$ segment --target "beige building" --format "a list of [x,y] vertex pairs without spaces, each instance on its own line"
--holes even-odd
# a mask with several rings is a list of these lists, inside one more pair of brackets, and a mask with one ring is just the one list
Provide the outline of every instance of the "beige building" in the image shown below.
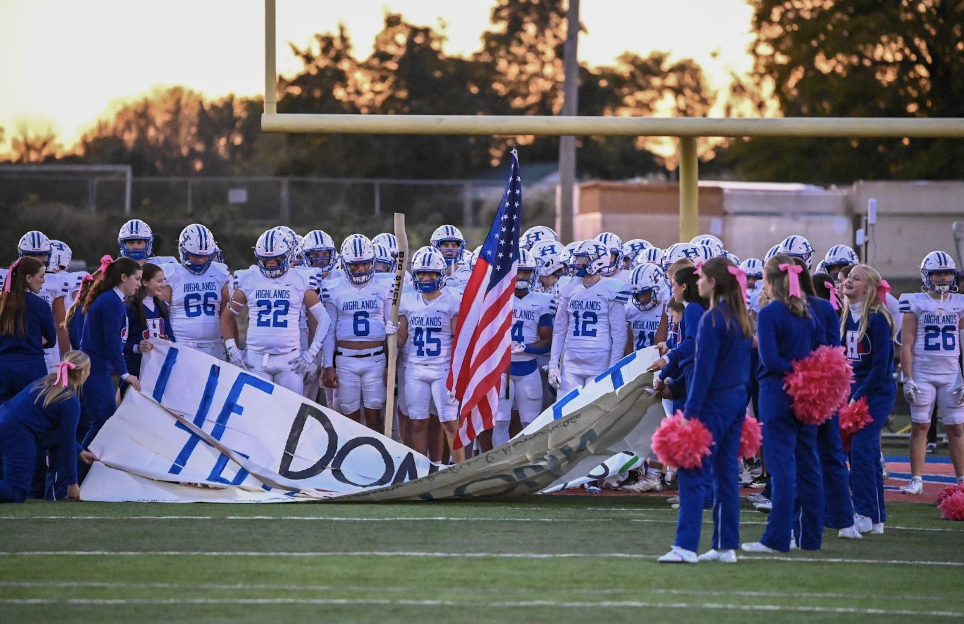
[[[713,234],[721,238],[728,249],[740,257],[763,257],[769,248],[791,234],[803,235],[812,243],[820,259],[832,245],[847,244],[863,252],[856,240],[859,228],[866,228],[868,236],[867,260],[890,279],[912,280],[919,276],[919,264],[925,254],[936,249],[947,251],[961,261],[961,256],[952,231],[954,222],[964,222],[964,182],[859,182],[849,187],[825,188],[811,185],[729,182],[700,182],[700,232]],[[679,193],[677,184],[593,181],[577,186],[574,231],[577,239],[591,238],[603,231],[614,231],[624,239],[642,238],[664,248],[678,240]],[[876,200],[878,222],[873,227],[865,224],[870,199]]]

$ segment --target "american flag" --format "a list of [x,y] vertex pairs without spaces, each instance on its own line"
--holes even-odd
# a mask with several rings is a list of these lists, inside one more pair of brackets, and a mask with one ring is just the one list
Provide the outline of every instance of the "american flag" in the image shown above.
[[510,363],[510,329],[513,305],[512,301],[519,259],[519,244],[522,216],[522,187],[517,151],[512,149],[508,181],[493,223],[463,294],[453,346],[452,363],[446,385],[460,402],[460,428],[453,446],[459,449],[469,444],[482,432],[492,428],[498,404],[501,378]]

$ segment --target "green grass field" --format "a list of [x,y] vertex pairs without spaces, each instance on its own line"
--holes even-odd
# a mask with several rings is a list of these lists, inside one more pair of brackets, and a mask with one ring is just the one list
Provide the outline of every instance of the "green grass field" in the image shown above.
[[[659,565],[654,560],[671,545],[676,515],[660,496],[539,496],[498,502],[395,504],[177,505],[34,502],[0,507],[0,622],[253,622],[315,620],[338,622],[634,622],[657,618],[659,622],[690,622],[695,618],[738,622],[964,620],[964,525],[942,521],[933,505],[892,503],[886,535],[843,541],[828,530],[821,553],[795,551],[785,556],[745,555],[737,564]],[[766,516],[747,508],[743,514],[743,538],[760,537]]]

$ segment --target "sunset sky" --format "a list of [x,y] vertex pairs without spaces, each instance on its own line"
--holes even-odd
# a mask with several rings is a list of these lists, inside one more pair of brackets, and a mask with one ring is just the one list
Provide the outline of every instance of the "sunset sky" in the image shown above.
[[[0,0],[0,127],[6,128],[6,148],[19,123],[52,128],[67,148],[116,101],[136,97],[159,85],[185,85],[213,97],[227,94],[256,95],[263,91],[263,0],[168,0],[164,2],[121,0]],[[728,70],[746,72],[751,63],[748,53],[751,10],[745,0],[581,0],[581,19],[588,32],[580,37],[579,59],[592,65],[608,64],[627,49],[645,55],[655,50],[666,50],[676,58],[695,58],[718,86],[723,86]],[[386,12],[399,12],[414,23],[435,26],[444,20],[449,40],[444,50],[451,55],[469,54],[479,48],[479,36],[487,27],[492,0],[312,0],[278,0],[278,72],[291,73],[301,68],[285,43],[306,46],[314,33],[336,30],[339,21],[346,24],[358,57],[366,57]]]

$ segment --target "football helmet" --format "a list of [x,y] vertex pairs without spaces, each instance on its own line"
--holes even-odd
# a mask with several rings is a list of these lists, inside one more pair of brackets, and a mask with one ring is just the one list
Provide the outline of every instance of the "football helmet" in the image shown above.
[[[123,257],[127,257],[137,261],[145,260],[153,256],[153,232],[146,222],[138,219],[131,219],[124,224],[120,229],[118,235],[119,254]],[[145,241],[146,245],[143,249],[130,249],[129,244],[136,241]]]
[[779,252],[789,256],[802,258],[809,269],[812,269],[812,258],[814,251],[808,240],[802,236],[792,235],[782,241],[779,246]]
[[616,234],[609,232],[603,232],[597,236],[595,240],[603,244],[609,250],[610,258],[609,264],[603,268],[602,273],[605,276],[610,276],[614,274],[622,268],[623,242]]
[[758,258],[746,258],[739,266],[744,272],[748,278],[754,278],[759,280],[763,279],[764,269],[764,264]]
[[859,259],[855,251],[850,247],[846,245],[834,245],[827,253],[821,263],[822,268],[829,272],[831,267],[840,267],[854,265],[859,263]]
[[566,248],[557,241],[544,241],[535,245],[530,251],[538,266],[539,274],[544,275],[551,275],[559,271],[565,271],[565,266],[563,260],[563,256],[566,252]]
[[682,259],[688,259],[695,263],[703,260],[706,253],[701,247],[690,243],[676,243],[667,248],[662,268],[664,272],[675,262]]
[[366,236],[359,234],[352,234],[342,242],[340,254],[346,275],[351,283],[361,285],[370,281],[375,272],[375,249],[371,242]]
[[571,254],[571,265],[574,276],[579,277],[600,274],[606,269],[610,267],[611,257],[609,247],[597,240],[589,240],[579,244]]
[[[265,277],[276,278],[285,275],[289,269],[292,250],[287,239],[282,232],[274,228],[263,233],[257,241],[254,252],[259,269]],[[277,260],[277,267],[267,267],[267,261]]]
[[331,236],[321,230],[313,230],[306,235],[302,245],[302,252],[304,256],[305,265],[320,269],[323,273],[327,273],[333,269],[337,263],[338,257],[337,249]]
[[51,257],[48,263],[47,270],[53,272],[57,270],[67,270],[72,260],[72,251],[66,243],[56,240],[50,240],[51,252]]
[[380,243],[373,243],[375,258],[375,273],[394,273],[397,266],[397,260],[388,247]]
[[[425,294],[438,291],[444,287],[446,280],[446,275],[448,264],[446,259],[438,249],[433,246],[425,246],[416,251],[412,258],[411,270],[413,286],[417,292]],[[433,282],[422,282],[418,276],[423,273],[434,273],[438,276]]]
[[531,250],[536,244],[547,241],[558,241],[558,235],[554,230],[546,226],[535,226],[526,230],[522,236],[522,247],[527,250]]
[[397,260],[398,254],[398,245],[396,236],[391,233],[382,233],[375,236],[372,240],[372,245],[382,245],[388,249],[393,259]]
[[[666,277],[662,270],[654,264],[641,264],[632,271],[628,287],[634,306],[643,311],[647,311],[659,304],[659,290]],[[638,300],[636,294],[652,293],[648,301],[644,304]]]
[[722,255],[724,250],[724,246],[722,242],[718,237],[711,235],[700,235],[689,241],[692,244],[709,247],[713,253],[712,257],[716,257]]
[[[925,291],[934,291],[942,294],[952,292],[957,292],[957,275],[956,264],[949,254],[942,251],[933,251],[926,256],[921,263],[920,269]],[[954,275],[950,283],[946,285],[935,285],[932,279],[931,274],[936,272],[953,272]]]
[[623,244],[622,251],[622,264],[623,268],[630,268],[640,252],[652,246],[649,242],[642,239],[631,239]]
[[52,257],[52,248],[49,240],[41,231],[29,231],[21,237],[18,243],[18,257],[31,256],[38,256],[43,258],[45,266],[49,265]]
[[741,265],[740,259],[734,254],[728,251],[724,250],[720,256],[728,259],[732,262],[738,267]]
[[[193,224],[184,228],[179,235],[178,242],[179,259],[182,265],[190,272],[197,275],[205,273],[210,265],[215,260],[218,250],[213,234],[208,228],[200,224]],[[203,257],[202,263],[197,263],[190,261],[189,256]]]
[[[442,255],[445,259],[447,265],[451,266],[459,261],[465,248],[465,240],[460,231],[455,226],[449,225],[442,225],[434,231],[431,237],[431,246],[436,248]],[[458,243],[458,247],[454,249],[442,249],[441,245],[448,242]]]
[[781,252],[779,244],[770,248],[766,254],[764,259],[764,263],[768,262],[771,258]]
[[520,256],[517,269],[520,273],[523,271],[530,271],[530,275],[528,279],[524,279],[518,273],[515,285],[515,290],[530,290],[534,288],[537,282],[538,271],[539,265],[535,257],[530,252],[525,249],[520,249]]
[[664,250],[654,246],[646,249],[637,255],[634,261],[634,267],[643,265],[644,264],[653,264],[660,268],[664,265],[665,255]]

